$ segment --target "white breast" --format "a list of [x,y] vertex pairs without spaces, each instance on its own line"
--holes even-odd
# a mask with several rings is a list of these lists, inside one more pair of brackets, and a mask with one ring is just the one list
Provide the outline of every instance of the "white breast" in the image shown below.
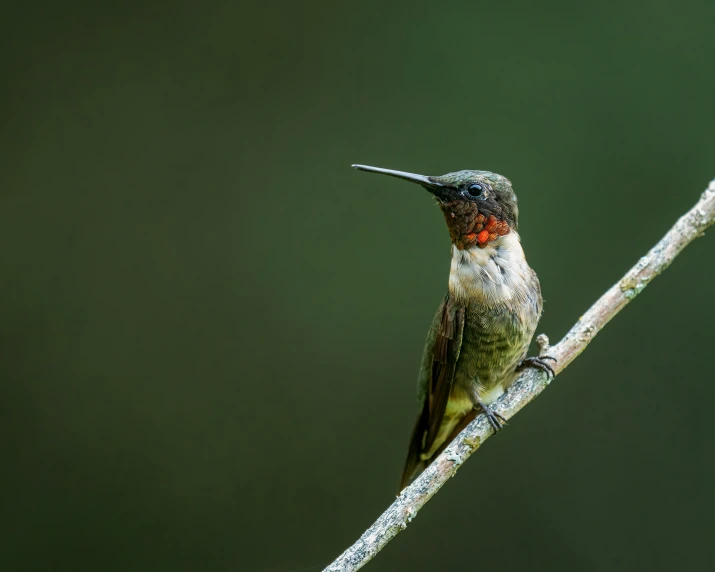
[[466,301],[470,300],[481,301],[490,306],[513,300],[527,301],[527,288],[531,275],[531,270],[526,262],[518,233],[512,230],[508,235],[501,237],[485,248],[474,247],[470,249],[460,250],[453,245],[449,284],[450,294],[458,299]]

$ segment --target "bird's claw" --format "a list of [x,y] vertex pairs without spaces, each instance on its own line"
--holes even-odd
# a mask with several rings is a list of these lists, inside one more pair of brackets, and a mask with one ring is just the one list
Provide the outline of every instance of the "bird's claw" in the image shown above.
[[547,379],[552,379],[555,377],[555,373],[553,369],[545,360],[550,360],[557,362],[558,360],[552,356],[540,356],[536,357],[529,357],[522,360],[518,366],[517,371],[529,367],[534,367],[543,371],[547,374]]
[[479,407],[486,416],[495,433],[496,433],[502,430],[504,426],[508,424],[508,420],[498,413],[492,410],[489,406],[480,403]]

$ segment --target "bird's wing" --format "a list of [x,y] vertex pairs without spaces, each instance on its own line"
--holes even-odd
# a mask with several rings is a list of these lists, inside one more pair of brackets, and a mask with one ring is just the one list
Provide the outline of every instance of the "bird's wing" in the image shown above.
[[465,309],[447,294],[435,316],[427,338],[418,384],[418,392],[421,402],[422,408],[413,431],[401,483],[401,488],[407,485],[426,466],[421,457],[422,452],[430,450],[440,429],[451,390],[455,368],[461,348],[465,314]]

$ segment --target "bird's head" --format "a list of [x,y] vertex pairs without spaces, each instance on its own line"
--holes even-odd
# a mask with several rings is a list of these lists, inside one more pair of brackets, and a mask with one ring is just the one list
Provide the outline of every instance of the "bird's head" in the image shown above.
[[517,200],[510,181],[501,175],[486,171],[468,170],[451,173],[441,176],[427,176],[361,165],[353,165],[355,169],[389,175],[419,184],[435,196],[445,217],[452,241],[456,248],[463,250],[475,247],[484,248],[518,227],[518,213]]

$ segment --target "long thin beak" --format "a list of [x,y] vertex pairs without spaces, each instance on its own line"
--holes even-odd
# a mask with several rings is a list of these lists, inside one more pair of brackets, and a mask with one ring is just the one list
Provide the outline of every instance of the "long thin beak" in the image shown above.
[[445,186],[434,181],[429,177],[422,175],[382,168],[357,164],[353,164],[352,167],[358,170],[388,175],[419,184],[431,191],[434,191]]

